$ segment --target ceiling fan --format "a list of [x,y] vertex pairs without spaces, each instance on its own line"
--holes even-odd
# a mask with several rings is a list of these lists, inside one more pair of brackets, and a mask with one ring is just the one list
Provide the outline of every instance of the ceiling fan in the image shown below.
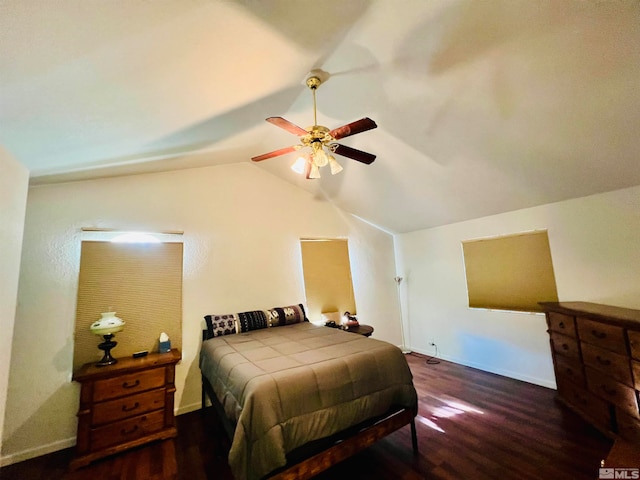
[[332,175],[338,173],[344,168],[336,160],[333,154],[341,155],[366,164],[370,164],[376,159],[375,155],[334,142],[340,139],[376,128],[376,123],[367,117],[331,130],[326,127],[317,124],[316,101],[316,91],[322,82],[321,77],[312,73],[306,80],[306,84],[313,93],[314,125],[305,129],[298,126],[281,117],[270,117],[265,120],[272,124],[298,136],[300,140],[299,144],[277,150],[258,156],[252,157],[252,161],[257,162],[299,150],[307,147],[311,149],[307,154],[299,157],[291,168],[297,173],[304,174],[307,179],[320,178],[319,168],[329,164]]

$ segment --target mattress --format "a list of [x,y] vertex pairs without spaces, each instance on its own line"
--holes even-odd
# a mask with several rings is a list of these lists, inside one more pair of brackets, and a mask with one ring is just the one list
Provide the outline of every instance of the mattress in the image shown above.
[[400,349],[386,342],[335,329],[303,322],[297,324],[262,329],[239,334],[217,337],[203,342],[200,357],[200,369],[212,386],[217,398],[235,429],[229,456],[229,464],[237,480],[257,480],[287,463],[286,453],[311,441],[324,438],[374,417],[382,415],[393,407],[417,408],[417,397],[408,365]]

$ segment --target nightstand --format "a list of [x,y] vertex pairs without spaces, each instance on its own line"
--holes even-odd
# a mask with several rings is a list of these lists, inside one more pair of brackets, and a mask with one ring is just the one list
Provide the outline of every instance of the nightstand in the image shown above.
[[82,467],[97,459],[110,455],[156,440],[171,438],[177,435],[174,416],[175,366],[181,359],[180,350],[173,349],[167,353],[153,353],[141,358],[122,358],[114,365],[98,367],[93,363],[87,364],[73,374],[73,380],[81,383],[80,405],[78,413],[78,422],[76,456],[72,461],[70,466],[72,470]]
[[349,329],[345,331],[362,335],[366,337],[367,337],[371,336],[374,331],[373,327],[368,325],[360,324],[360,325],[353,327],[349,327]]

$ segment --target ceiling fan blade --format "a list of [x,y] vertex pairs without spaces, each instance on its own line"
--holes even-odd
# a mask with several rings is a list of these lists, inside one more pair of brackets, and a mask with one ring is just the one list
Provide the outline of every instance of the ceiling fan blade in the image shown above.
[[374,121],[367,117],[361,119],[348,124],[337,128],[330,131],[329,133],[333,138],[338,139],[344,138],[353,135],[376,128],[378,126]]
[[301,148],[297,145],[287,147],[254,157],[252,157],[251,161],[257,162],[278,156],[293,152]]
[[335,153],[355,160],[367,164],[371,164],[377,156],[354,148],[339,144],[331,144],[336,146],[334,152]]
[[298,126],[290,122],[282,117],[268,117],[266,121],[287,131],[291,133],[299,136],[303,136],[308,134],[309,132],[301,127]]

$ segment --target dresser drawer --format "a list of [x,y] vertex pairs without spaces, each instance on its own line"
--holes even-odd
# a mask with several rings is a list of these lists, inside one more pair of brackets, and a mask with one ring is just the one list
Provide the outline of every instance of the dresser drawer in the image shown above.
[[94,387],[93,396],[93,400],[97,402],[132,394],[134,393],[161,387],[165,385],[165,368],[156,368],[117,377],[96,381]]
[[574,359],[564,357],[560,355],[555,356],[556,368],[556,375],[559,382],[566,380],[568,380],[582,387],[586,387],[585,379],[583,369],[580,363]]
[[96,428],[91,431],[91,446],[93,450],[103,449],[110,446],[122,444],[161,430],[164,426],[164,411],[160,410],[152,413],[145,414]]
[[640,331],[634,330],[628,330],[627,333],[629,341],[630,354],[634,359],[640,360]]
[[634,384],[636,390],[640,390],[640,361],[631,360],[631,364],[632,372],[633,372]]
[[629,386],[633,386],[630,366],[628,357],[607,350],[587,343],[581,343],[581,350],[584,363],[593,367],[596,369]]
[[580,359],[580,353],[578,343],[578,341],[574,338],[551,331],[550,335],[554,351],[558,354],[571,358],[578,360]]
[[606,324],[579,317],[578,316],[577,323],[578,335],[581,341],[595,345],[605,349],[613,351],[622,354],[626,354],[626,348],[623,329],[620,327]]
[[572,406],[586,416],[599,427],[608,432],[612,430],[612,424],[611,409],[607,403],[584,388],[581,388],[570,382],[558,381],[558,392],[562,400]]
[[640,444],[640,419],[631,416],[617,409],[616,412],[617,430],[619,435],[623,438]]
[[159,389],[151,391],[120,398],[104,402],[96,403],[93,410],[93,414],[92,425],[99,425],[159,409],[164,407],[165,399],[165,389]]
[[574,317],[567,315],[555,312],[549,312],[548,315],[549,329],[561,333],[565,335],[575,337],[576,333]]
[[589,367],[586,367],[586,373],[587,383],[589,390],[603,399],[612,403],[621,410],[630,415],[636,417],[640,417],[638,408],[636,391],[632,388],[618,382],[614,379],[607,375],[597,371]]

